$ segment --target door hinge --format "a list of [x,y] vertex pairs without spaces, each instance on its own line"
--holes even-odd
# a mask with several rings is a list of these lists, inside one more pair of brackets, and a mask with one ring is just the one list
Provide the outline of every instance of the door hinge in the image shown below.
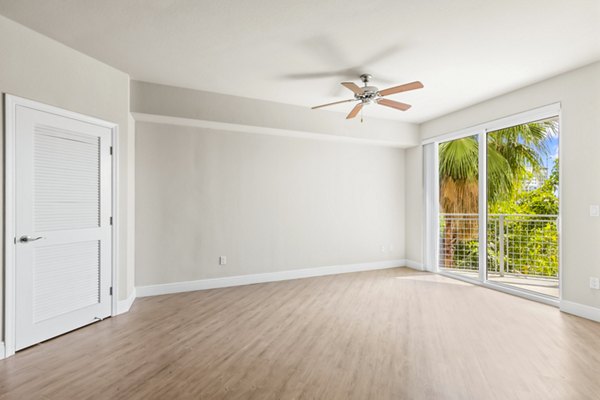
[[109,218],[109,224],[112,225],[113,225],[113,218],[111,215]]
[[110,155],[113,155],[113,146],[110,146],[109,151]]
[[109,295],[112,296],[113,294],[113,289],[112,285],[109,289]]

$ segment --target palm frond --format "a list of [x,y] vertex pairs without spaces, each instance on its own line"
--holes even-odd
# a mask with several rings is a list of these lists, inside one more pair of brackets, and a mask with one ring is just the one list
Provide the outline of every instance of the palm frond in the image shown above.
[[478,145],[477,140],[473,137],[468,137],[440,144],[440,176],[448,176],[458,181],[477,177],[478,171]]
[[[490,202],[508,198],[523,177],[532,172],[538,172],[542,168],[543,156],[548,154],[548,140],[558,134],[558,123],[556,119],[550,119],[510,127],[491,132],[487,136],[487,162],[488,186],[487,191]],[[440,205],[443,212],[469,213],[477,212],[478,202],[478,172],[479,144],[476,137],[472,136],[440,144],[439,153],[440,195]]]

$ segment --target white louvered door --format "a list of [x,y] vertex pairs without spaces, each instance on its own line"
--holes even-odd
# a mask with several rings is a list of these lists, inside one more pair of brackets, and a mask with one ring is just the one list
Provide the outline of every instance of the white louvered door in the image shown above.
[[16,351],[106,317],[111,314],[111,225],[111,129],[74,118],[17,105],[15,117],[15,237],[15,309],[16,313],[15,340]]

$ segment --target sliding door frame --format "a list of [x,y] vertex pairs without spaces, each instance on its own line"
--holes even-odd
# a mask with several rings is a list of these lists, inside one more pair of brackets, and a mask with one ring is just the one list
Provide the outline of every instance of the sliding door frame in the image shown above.
[[[559,252],[559,298],[555,298],[541,294],[515,289],[507,285],[487,280],[487,145],[488,133],[509,127],[554,117],[559,117],[559,141],[558,145],[559,157],[562,152],[562,126],[561,103],[554,103],[516,114],[507,116],[471,127],[423,140],[422,145],[434,144],[435,149],[434,166],[424,166],[424,169],[432,168],[436,173],[432,174],[436,181],[435,184],[439,186],[439,145],[445,142],[477,135],[479,144],[479,164],[478,173],[479,185],[478,190],[479,200],[478,204],[479,262],[479,273],[477,279],[443,270],[439,267],[439,254],[426,254],[424,259],[436,260],[432,271],[442,275],[464,281],[558,307],[561,299],[563,290],[562,255],[562,213],[563,209],[562,192],[562,163],[559,163],[559,205],[558,228]],[[439,190],[430,191],[425,195],[436,197],[431,201],[426,201],[425,222],[426,226],[431,226],[435,221],[439,226]],[[440,251],[437,242],[435,246],[431,245],[424,247],[430,250]],[[430,236],[426,239],[431,242],[434,238]],[[436,241],[439,242],[439,232],[437,232]]]
[[478,171],[478,197],[479,203],[478,207],[479,249],[479,281],[485,283],[487,282],[487,217],[488,213],[487,206],[487,189],[488,185],[487,178],[487,142],[488,130],[484,129],[478,135],[479,150]]

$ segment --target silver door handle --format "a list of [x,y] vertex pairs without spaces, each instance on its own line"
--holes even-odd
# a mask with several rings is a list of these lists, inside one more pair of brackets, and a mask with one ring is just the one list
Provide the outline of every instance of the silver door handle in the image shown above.
[[22,243],[26,243],[35,241],[45,238],[40,236],[38,237],[32,237],[25,235],[26,236],[21,236],[19,240]]

